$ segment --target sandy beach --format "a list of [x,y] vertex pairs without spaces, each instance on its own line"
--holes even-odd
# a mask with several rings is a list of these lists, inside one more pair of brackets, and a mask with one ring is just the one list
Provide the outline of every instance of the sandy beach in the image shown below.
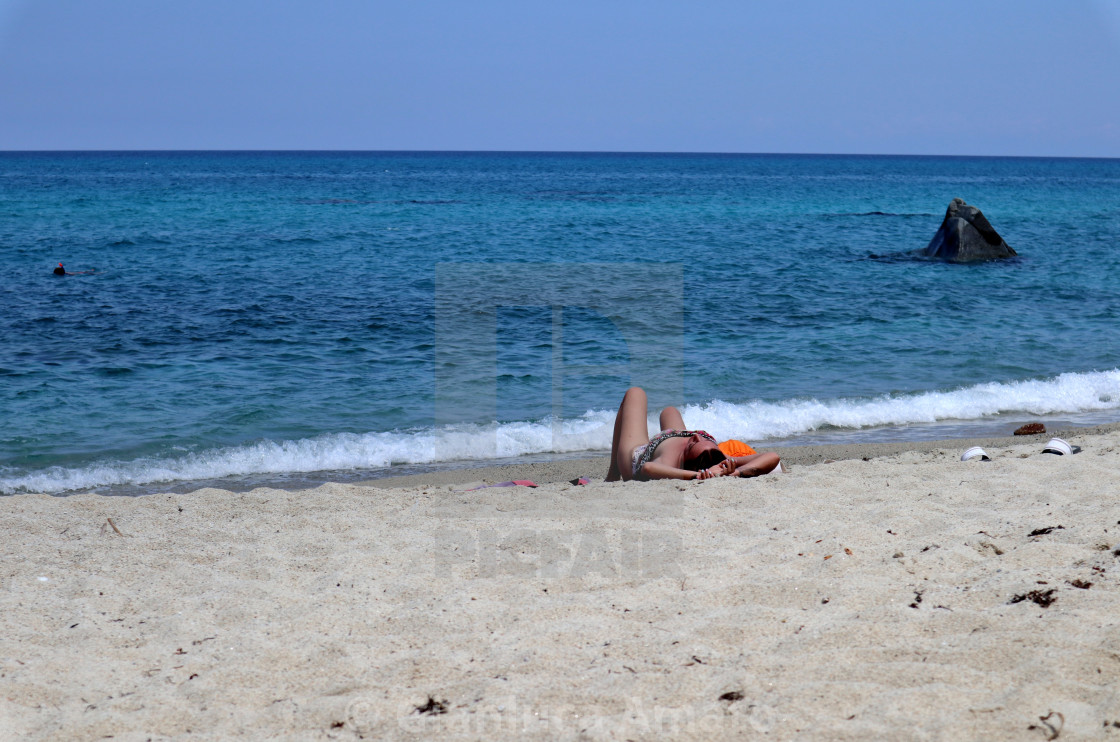
[[[1120,429],[1109,427],[1061,432],[1081,452],[1068,457],[1040,453],[1048,436],[982,440],[991,462],[958,460],[971,441],[784,449],[790,472],[758,479],[604,484],[605,459],[452,472],[295,492],[261,489],[239,494],[216,490],[137,497],[23,495],[0,498],[3,559],[0,590],[0,735],[9,739],[680,739],[1120,739],[1120,496]],[[540,487],[467,488],[512,478],[535,480]],[[580,474],[593,479],[583,487],[565,481]]]

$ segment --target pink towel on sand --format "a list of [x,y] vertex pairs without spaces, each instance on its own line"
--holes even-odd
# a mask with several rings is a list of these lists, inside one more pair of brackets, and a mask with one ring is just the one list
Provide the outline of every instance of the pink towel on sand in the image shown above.
[[510,481],[471,488],[463,491],[472,491],[486,488],[497,487],[523,486],[536,488],[538,486],[530,480],[514,480]]

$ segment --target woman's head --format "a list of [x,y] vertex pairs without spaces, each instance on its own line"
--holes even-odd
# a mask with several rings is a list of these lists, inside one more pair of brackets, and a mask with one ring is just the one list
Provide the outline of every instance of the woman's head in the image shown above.
[[723,461],[726,457],[724,453],[720,451],[716,443],[707,437],[694,433],[685,449],[681,468],[691,471],[698,471],[709,468]]

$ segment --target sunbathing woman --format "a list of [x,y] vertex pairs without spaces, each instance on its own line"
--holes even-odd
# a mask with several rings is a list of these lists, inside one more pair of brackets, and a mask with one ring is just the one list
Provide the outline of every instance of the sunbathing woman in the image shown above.
[[680,413],[675,407],[667,407],[660,414],[661,432],[650,439],[647,426],[648,402],[646,393],[638,386],[627,390],[616,417],[613,437],[610,468],[604,481],[666,479],[706,479],[722,476],[752,477],[768,473],[779,466],[780,460],[776,454],[764,453],[732,458],[728,458],[718,449],[716,441],[707,432],[686,430]]

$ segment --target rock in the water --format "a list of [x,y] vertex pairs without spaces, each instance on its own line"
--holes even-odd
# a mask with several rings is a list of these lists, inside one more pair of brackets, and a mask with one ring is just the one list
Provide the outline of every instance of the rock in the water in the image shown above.
[[949,205],[944,221],[924,252],[925,257],[937,258],[952,262],[968,262],[990,260],[1011,257],[1017,254],[994,229],[978,208],[969,205],[959,198],[954,198]]
[[1021,426],[1014,431],[1013,435],[1019,436],[1022,435],[1031,435],[1042,434],[1046,432],[1045,426],[1041,423],[1029,423]]

